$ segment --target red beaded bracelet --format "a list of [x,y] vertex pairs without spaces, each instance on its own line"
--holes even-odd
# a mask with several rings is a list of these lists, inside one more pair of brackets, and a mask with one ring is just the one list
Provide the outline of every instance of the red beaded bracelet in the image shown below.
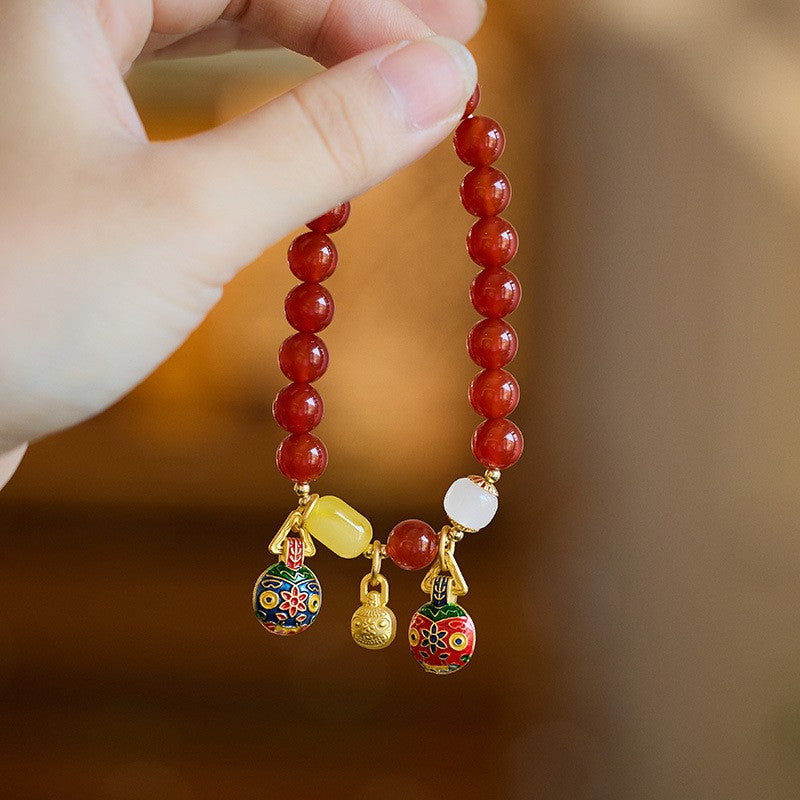
[[470,661],[475,647],[475,625],[456,599],[469,590],[454,555],[455,545],[468,532],[475,532],[489,524],[497,509],[500,471],[514,464],[522,454],[524,437],[508,416],[519,403],[520,389],[515,377],[504,368],[516,357],[518,342],[515,330],[504,318],[518,307],[521,296],[520,280],[506,267],[518,250],[518,236],[512,225],[499,216],[509,204],[512,189],[506,175],[492,166],[505,148],[505,135],[495,120],[473,114],[481,96],[477,86],[454,137],[455,152],[472,169],[463,179],[459,193],[465,210],[478,218],[467,235],[468,255],[482,268],[469,287],[472,306],[484,319],[474,325],[467,336],[468,355],[482,369],[471,382],[468,395],[472,406],[485,420],[473,431],[471,446],[474,456],[485,468],[484,475],[461,478],[450,485],[443,502],[449,521],[437,534],[429,524],[415,519],[402,521],[390,531],[386,544],[372,539],[372,528],[367,519],[337,497],[311,494],[310,484],[324,473],[329,458],[324,443],[311,432],[323,418],[323,400],[312,384],[326,372],[329,361],[328,349],[318,334],[332,322],[335,301],[322,283],[334,273],[338,262],[337,248],[329,235],[342,228],[350,216],[350,203],[344,203],[306,225],[310,230],[294,239],[288,251],[289,270],[301,281],[285,298],[287,322],[298,332],[283,341],[279,351],[279,367],[291,383],[279,391],[272,406],[275,421],[290,434],[279,445],[276,458],[279,471],[292,482],[299,501],[268,546],[280,560],[261,574],[254,587],[253,604],[258,621],[269,631],[282,636],[297,633],[312,624],[321,608],[321,586],[304,559],[315,554],[315,539],[346,559],[365,554],[373,564],[360,583],[360,605],[351,618],[351,634],[358,644],[371,650],[389,646],[396,634],[396,619],[388,604],[388,581],[381,571],[382,559],[387,556],[404,571],[430,568],[421,584],[431,599],[412,616],[408,635],[412,653],[426,671],[442,674],[454,672]]

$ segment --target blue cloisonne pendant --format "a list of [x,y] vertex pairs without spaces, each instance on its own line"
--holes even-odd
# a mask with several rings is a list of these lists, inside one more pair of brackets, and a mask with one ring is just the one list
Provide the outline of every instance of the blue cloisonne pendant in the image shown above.
[[321,588],[315,573],[304,564],[304,544],[302,538],[288,535],[283,542],[283,550],[280,561],[266,569],[256,581],[253,594],[253,606],[257,619],[269,632],[282,636],[293,635],[309,627],[317,617],[321,606]]

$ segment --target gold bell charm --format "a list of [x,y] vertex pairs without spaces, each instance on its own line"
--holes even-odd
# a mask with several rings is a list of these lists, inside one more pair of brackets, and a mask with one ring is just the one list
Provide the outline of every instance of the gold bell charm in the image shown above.
[[[388,580],[380,572],[381,561],[384,553],[383,547],[379,541],[375,540],[363,555],[372,558],[372,569],[362,580],[360,586],[360,597],[361,605],[354,613],[351,620],[351,633],[355,642],[362,647],[375,650],[387,647],[395,638],[397,625],[396,618],[392,610],[388,608],[389,594]],[[372,590],[370,586],[378,586]]]

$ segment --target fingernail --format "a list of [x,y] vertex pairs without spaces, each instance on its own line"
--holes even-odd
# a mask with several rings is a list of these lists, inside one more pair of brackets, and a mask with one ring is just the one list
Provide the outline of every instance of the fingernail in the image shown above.
[[389,87],[401,113],[411,127],[420,130],[429,128],[462,113],[465,105],[477,81],[477,69],[473,57],[465,47],[454,40],[443,37],[433,36],[426,39],[414,41],[391,53],[378,64],[377,69]]

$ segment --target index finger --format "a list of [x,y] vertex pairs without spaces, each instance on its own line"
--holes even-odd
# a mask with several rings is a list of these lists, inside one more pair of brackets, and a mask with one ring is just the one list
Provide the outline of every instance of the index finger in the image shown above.
[[475,33],[482,22],[486,6],[484,0],[333,0],[163,0],[148,2],[120,2],[116,0],[98,0],[99,14],[113,53],[120,65],[129,65],[141,51],[151,33],[164,35],[174,40],[197,32],[221,20],[229,20],[255,37],[262,37],[313,58],[326,67],[390,42],[426,37],[434,32],[464,42]]
[[238,0],[239,12],[230,4],[223,17],[237,19],[242,26],[256,33],[266,35],[282,45],[309,56],[327,66],[391,42],[428,36],[434,33],[465,41],[473,35],[482,21],[486,7],[483,0],[382,0],[302,0],[287,3],[283,0]]

